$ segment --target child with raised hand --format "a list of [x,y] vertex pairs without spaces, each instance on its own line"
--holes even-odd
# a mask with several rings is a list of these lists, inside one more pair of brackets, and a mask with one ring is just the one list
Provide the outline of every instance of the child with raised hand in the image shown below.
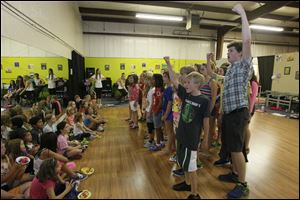
[[[71,182],[67,182],[63,181],[59,174],[61,169],[61,166],[57,160],[53,158],[51,158],[43,161],[38,172],[36,176],[33,180],[30,189],[30,198],[33,199],[62,199],[71,191],[72,187],[72,180]],[[56,186],[58,181],[64,184],[65,184],[65,188],[63,192],[60,194],[56,195],[55,192],[55,188]]]
[[179,124],[176,135],[177,143],[177,160],[179,164],[183,169],[185,174],[185,181],[181,183],[174,185],[173,189],[177,191],[190,191],[193,193],[187,197],[190,199],[201,199],[198,193],[197,182],[197,176],[196,172],[197,168],[197,151],[200,140],[200,132],[203,127],[204,129],[204,138],[202,146],[203,149],[208,149],[208,140],[209,118],[209,99],[202,95],[199,89],[204,80],[203,76],[197,72],[193,72],[186,76],[186,80],[184,87],[180,84],[172,68],[169,57],[164,57],[169,70],[170,78],[174,86],[177,90],[178,95],[182,102],[182,110],[180,119]]

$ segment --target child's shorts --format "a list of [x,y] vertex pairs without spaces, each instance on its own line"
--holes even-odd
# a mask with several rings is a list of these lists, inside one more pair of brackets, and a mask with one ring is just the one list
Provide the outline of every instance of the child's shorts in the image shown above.
[[184,171],[185,172],[193,172],[197,170],[197,151],[194,151],[189,149],[185,147],[181,144],[178,141],[177,143],[177,151],[176,153],[177,157],[177,161],[179,165]]
[[135,101],[130,101],[129,103],[131,111],[135,112],[136,110],[137,112],[137,103],[135,107],[134,105]]
[[146,122],[149,123],[153,123],[153,114],[152,111],[149,115],[147,111],[146,116]]
[[160,128],[162,125],[161,119],[162,115],[162,113],[160,112],[156,114],[153,113],[153,120],[155,130],[156,128]]

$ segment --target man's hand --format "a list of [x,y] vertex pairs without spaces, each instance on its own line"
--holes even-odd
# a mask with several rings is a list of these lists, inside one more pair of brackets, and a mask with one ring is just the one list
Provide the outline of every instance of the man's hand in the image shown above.
[[245,11],[241,4],[238,4],[234,6],[232,10],[233,11],[239,14],[240,15],[245,12]]

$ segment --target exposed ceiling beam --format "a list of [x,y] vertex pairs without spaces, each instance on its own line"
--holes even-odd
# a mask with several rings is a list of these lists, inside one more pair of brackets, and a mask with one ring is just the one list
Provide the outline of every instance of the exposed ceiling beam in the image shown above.
[[98,14],[103,14],[114,15],[131,16],[135,16],[137,12],[133,11],[129,11],[115,10],[107,9],[93,8],[79,7],[80,14],[81,13]]
[[[290,3],[286,5],[288,7],[299,8],[299,1],[291,1]],[[269,3],[273,1],[255,1],[253,2],[262,3]]]
[[[184,28],[186,26],[185,22],[173,22],[153,21],[149,21],[136,19],[116,18],[108,17],[88,16],[82,16],[82,20],[85,21],[90,21],[109,22],[123,23],[140,24],[158,25],[161,26],[173,26],[180,27]],[[294,33],[284,32],[278,33],[274,32],[270,33],[268,31],[268,34],[278,35],[295,37],[299,37],[299,35],[298,33]],[[219,27],[222,31],[223,29],[223,27],[213,26],[208,25],[204,25],[200,24],[200,29],[204,29],[213,30],[217,31]],[[241,30],[242,29],[238,28],[234,30],[232,31],[234,32],[241,32]],[[263,31],[255,30],[254,32],[260,33],[264,33]],[[291,31],[294,29],[292,28],[286,28],[287,31]]]
[[[100,32],[83,32],[83,34],[90,35],[107,35],[112,36],[110,35],[119,36],[127,36],[142,37],[161,38],[168,38],[173,39],[175,38],[178,39],[195,40],[216,41],[216,38],[210,37],[203,37],[196,35],[163,35],[145,34],[127,33],[118,33]],[[298,44],[278,43],[270,42],[258,41],[254,41],[256,45],[257,44],[270,45],[282,46],[299,47],[299,45]],[[230,42],[234,39],[229,38],[225,38],[224,41],[225,42]]]
[[[85,13],[86,14],[93,14],[106,15],[110,15],[113,19],[115,15],[116,17],[114,18],[119,18],[116,16],[129,17],[135,17],[135,16],[137,12],[135,11],[127,11],[119,10],[105,9],[95,8],[79,7],[79,10],[83,17]],[[224,20],[209,18],[204,18],[202,17],[201,19],[215,20],[219,21],[223,21],[224,23],[228,22],[229,23],[236,22],[236,21],[240,22],[239,20],[233,21],[235,20]],[[287,19],[295,21],[300,17],[298,16],[294,16],[296,17],[289,17],[285,18]],[[186,20],[186,16],[181,16],[184,18],[183,21],[184,23]],[[156,14],[154,13],[148,13],[151,14]],[[104,16],[100,16],[98,17],[102,17]]]
[[[187,3],[176,2],[164,1],[110,1],[108,2],[127,3],[133,4],[146,5],[157,6],[174,8],[185,9],[198,10],[211,12],[215,12],[229,14],[236,15],[232,10],[231,8],[226,8],[218,7],[203,5]],[[290,19],[290,17],[288,16],[279,15],[275,14],[267,14],[262,17],[262,18],[271,19],[282,20],[286,21]],[[247,14],[252,11],[246,11]]]

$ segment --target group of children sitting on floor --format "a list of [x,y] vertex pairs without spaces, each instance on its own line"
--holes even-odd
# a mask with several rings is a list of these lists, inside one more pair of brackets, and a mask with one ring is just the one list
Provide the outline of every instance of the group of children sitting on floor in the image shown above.
[[[104,129],[104,125],[107,121],[100,115],[98,107],[95,100],[88,94],[83,100],[77,94],[73,101],[69,101],[67,108],[63,109],[60,102],[56,96],[50,96],[45,99],[33,104],[32,108],[25,110],[19,105],[9,109],[1,113],[1,198],[31,198],[35,199],[54,198],[76,198],[77,190],[80,181],[86,179],[88,176],[76,170],[76,164],[70,161],[76,159],[80,159],[83,153],[88,146],[88,140],[99,138]],[[21,156],[29,158],[28,162],[22,164],[18,161]]]

